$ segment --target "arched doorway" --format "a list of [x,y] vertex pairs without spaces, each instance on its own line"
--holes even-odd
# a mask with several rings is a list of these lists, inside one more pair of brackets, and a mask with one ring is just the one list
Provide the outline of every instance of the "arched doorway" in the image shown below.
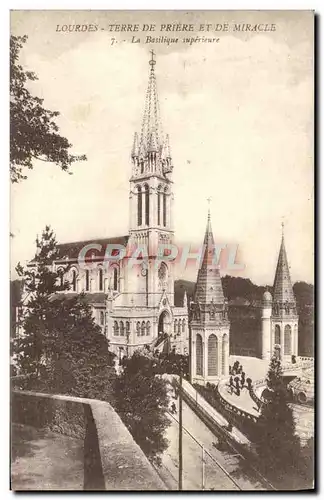
[[166,310],[163,310],[160,315],[159,317],[158,326],[158,334],[159,336],[165,334],[166,334],[170,335],[171,331],[170,330],[171,317],[170,313]]

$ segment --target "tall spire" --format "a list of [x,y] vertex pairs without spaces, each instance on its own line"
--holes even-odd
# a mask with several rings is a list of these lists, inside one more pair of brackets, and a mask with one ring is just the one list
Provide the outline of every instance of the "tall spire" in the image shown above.
[[194,301],[201,305],[205,304],[222,305],[224,304],[224,297],[219,268],[216,266],[217,262],[215,262],[214,255],[215,246],[211,223],[210,209],[208,209],[208,213],[206,229],[204,239],[204,252],[201,266],[198,272],[197,282],[196,284]]
[[135,167],[133,175],[141,174],[156,173],[163,175],[170,173],[173,170],[168,136],[164,137],[160,114],[160,108],[158,96],[155,69],[156,63],[154,50],[150,51],[151,56],[149,63],[150,68],[149,75],[149,80],[145,100],[144,112],[138,146],[138,156],[134,155],[132,149],[132,159]]
[[291,282],[289,268],[285,246],[284,231],[284,225],[282,222],[282,236],[275,277],[273,289],[273,301],[279,303],[286,303],[295,304],[295,299]]

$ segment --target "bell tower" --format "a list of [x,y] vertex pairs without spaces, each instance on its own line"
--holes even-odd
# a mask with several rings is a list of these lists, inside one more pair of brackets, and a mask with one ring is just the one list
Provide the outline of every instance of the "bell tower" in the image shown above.
[[[169,261],[163,262],[164,245],[169,245],[173,243],[173,190],[172,173],[173,167],[168,134],[163,134],[155,71],[156,64],[155,55],[152,49],[149,64],[149,80],[145,100],[143,119],[140,133],[135,132],[131,156],[132,169],[130,181],[129,208],[130,213],[129,228],[129,245],[140,254],[141,269],[133,278],[132,291],[136,305],[156,307],[160,300],[163,293],[167,295],[170,306],[174,306],[174,282],[173,263]],[[143,252],[139,252],[142,247]]]
[[276,270],[273,288],[273,295],[271,317],[271,335],[269,339],[271,343],[270,351],[273,352],[276,350],[282,359],[290,362],[292,355],[298,356],[298,317],[296,305],[296,300],[293,291],[287,257],[285,246],[284,231],[284,226],[282,222],[282,236],[281,243]]
[[191,332],[190,379],[192,383],[206,384],[208,382],[216,383],[221,377],[227,376],[229,371],[229,336],[230,324],[228,318],[228,303],[224,296],[219,269],[214,261],[215,246],[210,217],[209,211],[204,241],[204,254],[198,274],[193,301],[190,308],[190,318]]

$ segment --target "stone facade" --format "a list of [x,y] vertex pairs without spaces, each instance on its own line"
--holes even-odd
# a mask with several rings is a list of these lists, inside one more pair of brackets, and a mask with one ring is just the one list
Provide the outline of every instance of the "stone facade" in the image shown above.
[[172,175],[173,167],[168,136],[162,134],[155,74],[155,61],[152,57],[150,63],[149,80],[145,103],[144,115],[140,135],[135,134],[131,157],[132,168],[130,180],[129,199],[129,232],[126,236],[70,243],[59,245],[60,258],[52,264],[53,270],[61,271],[62,279],[70,282],[70,290],[66,292],[67,296],[83,292],[91,305],[95,321],[99,324],[110,343],[110,350],[120,357],[131,354],[137,349],[148,345],[152,349],[174,349],[181,353],[188,352],[188,317],[186,296],[182,307],[174,307],[174,262],[168,258],[167,246],[172,244],[174,239],[173,220],[173,201],[174,197]]
[[191,351],[190,362],[190,378],[192,383],[197,383],[204,384],[208,382],[215,383],[222,377],[227,376],[229,371],[229,334],[228,305],[223,293],[222,285],[219,270],[213,261],[215,247],[210,218],[209,213],[204,242],[204,253],[202,263],[198,273],[194,297],[194,301],[191,303],[190,312],[190,324],[191,332],[190,347]]

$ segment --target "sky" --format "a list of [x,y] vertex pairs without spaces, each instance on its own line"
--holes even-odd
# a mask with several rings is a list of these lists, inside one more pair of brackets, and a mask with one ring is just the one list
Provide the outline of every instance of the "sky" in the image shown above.
[[[249,278],[257,284],[269,284],[273,282],[281,237],[281,222],[285,222],[285,239],[292,280],[313,282],[314,181],[313,174],[313,20],[311,12],[229,12],[215,11],[199,12],[17,11],[11,13],[11,33],[17,35],[28,34],[28,41],[21,53],[21,64],[39,76],[30,86],[31,91],[44,99],[45,108],[61,111],[58,121],[61,132],[73,144],[72,153],[87,155],[88,161],[72,166],[73,176],[62,172],[57,166],[36,161],[26,180],[11,187],[11,265],[13,278],[15,265],[33,257],[36,237],[48,223],[53,227],[59,242],[123,235],[128,233],[128,197],[131,168],[130,155],[134,132],[140,130],[149,70],[149,51],[153,48],[157,54],[156,75],[164,132],[169,133],[173,160],[175,241],[180,245],[184,243],[201,244],[205,231],[209,196],[213,231],[217,243],[239,245],[238,259],[245,269],[227,273]],[[160,25],[170,23],[193,23],[195,30],[190,35],[219,37],[219,43],[184,44],[145,43],[146,32],[124,33],[107,31],[108,24],[155,24],[157,29],[150,36],[188,37],[184,32],[159,32]],[[233,31],[233,23],[274,24],[276,31],[251,33]],[[98,25],[98,30],[91,32],[62,32],[63,25],[89,24]],[[199,24],[229,24],[229,32],[198,33]],[[178,278],[195,279],[194,271],[178,270]],[[141,39],[141,43],[131,43],[133,35]]]

